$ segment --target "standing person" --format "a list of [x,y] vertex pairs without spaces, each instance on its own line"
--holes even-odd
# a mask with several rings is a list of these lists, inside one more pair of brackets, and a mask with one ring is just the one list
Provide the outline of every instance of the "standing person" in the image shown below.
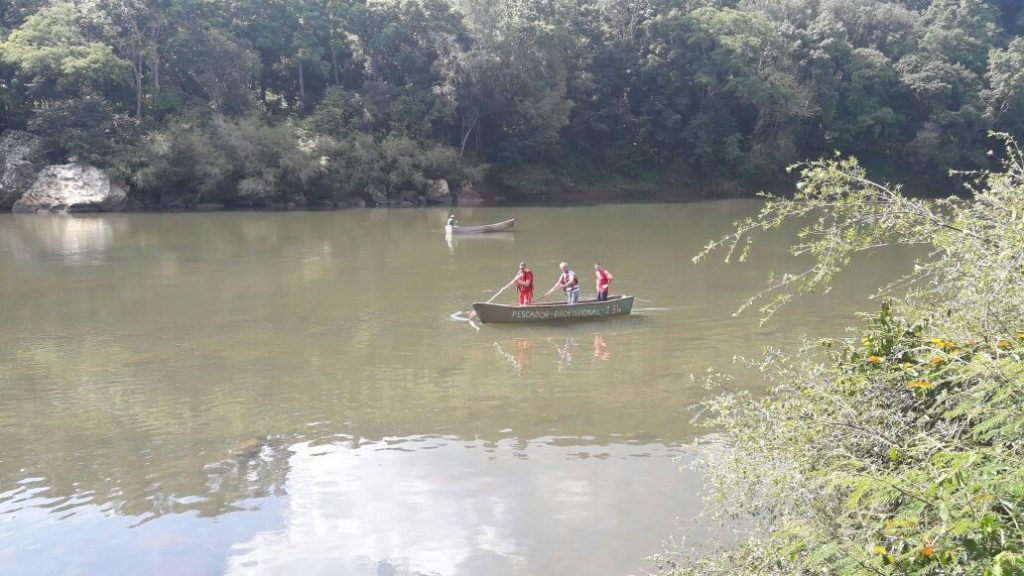
[[526,265],[524,261],[519,264],[519,272],[515,279],[515,283],[519,292],[519,300],[520,306],[528,305],[532,304],[534,274]]
[[559,266],[561,273],[558,280],[555,284],[545,295],[546,296],[555,290],[559,288],[563,289],[567,296],[567,304],[578,304],[579,294],[579,283],[578,278],[573,270],[571,270],[566,262],[561,262]]
[[598,301],[606,301],[608,297],[609,285],[613,278],[613,276],[599,263],[594,264],[595,273],[597,298]]

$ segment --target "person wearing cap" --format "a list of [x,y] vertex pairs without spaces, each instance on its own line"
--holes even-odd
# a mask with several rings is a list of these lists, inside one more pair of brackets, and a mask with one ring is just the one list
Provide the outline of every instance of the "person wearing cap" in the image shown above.
[[561,262],[559,266],[561,274],[555,284],[545,295],[546,296],[555,290],[559,288],[563,289],[567,297],[567,304],[578,304],[579,296],[579,283],[578,278],[573,270],[571,270],[566,262]]
[[515,280],[515,283],[519,292],[519,302],[521,306],[532,304],[533,288],[533,284],[534,276],[531,270],[526,265],[524,261],[519,264],[519,270]]
[[606,301],[608,298],[609,285],[613,278],[613,276],[599,263],[595,263],[594,266],[595,272],[597,299],[599,301]]

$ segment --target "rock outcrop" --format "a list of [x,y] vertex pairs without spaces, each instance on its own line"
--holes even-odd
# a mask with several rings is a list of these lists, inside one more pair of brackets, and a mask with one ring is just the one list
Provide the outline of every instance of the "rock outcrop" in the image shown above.
[[38,174],[44,166],[45,147],[43,139],[32,134],[18,130],[7,129],[0,134],[0,210],[9,211],[13,205],[34,183]]
[[445,179],[437,179],[435,180],[429,180],[426,189],[425,197],[428,204],[437,204],[450,205],[452,202],[452,197],[448,181]]
[[98,168],[85,164],[75,163],[69,164],[47,166],[41,170],[31,188],[14,203],[12,211],[16,213],[60,213],[114,211],[124,210],[127,205],[127,194],[124,188],[112,183],[107,175]]
[[484,203],[484,198],[477,193],[470,182],[466,181],[463,184],[458,196],[457,204],[461,206],[476,206]]

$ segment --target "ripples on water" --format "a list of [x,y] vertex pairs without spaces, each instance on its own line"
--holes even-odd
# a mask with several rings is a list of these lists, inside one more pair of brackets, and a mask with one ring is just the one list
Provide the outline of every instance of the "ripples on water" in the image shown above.
[[[0,502],[0,571],[30,574],[339,574],[343,575],[614,574],[637,572],[671,535],[709,538],[692,520],[699,510],[697,477],[678,471],[695,436],[689,407],[707,392],[686,377],[710,366],[727,369],[732,355],[794,342],[801,331],[837,329],[862,305],[863,283],[907,260],[904,255],[881,261],[836,289],[829,300],[808,300],[765,328],[730,314],[765,278],[768,267],[790,266],[779,243],[769,244],[758,268],[688,265],[691,254],[756,206],[747,202],[677,206],[617,206],[558,210],[519,208],[516,233],[446,242],[439,230],[447,214],[439,210],[377,210],[298,214],[150,214],[71,218],[0,218]],[[598,257],[615,275],[616,288],[639,297],[631,317],[567,325],[508,326],[468,324],[464,310],[509,281],[519,260],[530,263],[543,290],[555,280],[559,260],[570,260],[583,275]],[[466,223],[505,219],[501,209],[462,209],[457,216]],[[740,378],[737,385],[756,387],[759,381]]]
[[[374,574],[383,569],[392,574],[536,574],[562,568],[597,572],[642,539],[621,533],[624,526],[641,527],[654,506],[693,507],[696,495],[681,482],[681,475],[664,473],[683,452],[679,447],[631,442],[610,445],[595,438],[544,437],[528,440],[513,437],[473,440],[442,436],[391,437],[374,440],[336,435],[317,439],[263,438],[239,445],[221,458],[201,466],[206,490],[196,495],[161,494],[159,482],[143,498],[149,509],[131,518],[89,494],[55,498],[43,478],[25,478],[17,488],[0,495],[0,534],[4,539],[17,537],[18,547],[5,549],[9,561],[39,573],[75,573],[106,564],[114,550],[153,569],[164,565],[206,573],[307,574],[311,573]],[[112,516],[125,532],[108,544],[82,549],[89,532],[110,532]],[[597,538],[616,542],[586,558],[568,559],[563,550],[589,548]],[[609,459],[629,463],[628,467],[608,467]],[[645,544],[649,553],[657,552],[656,539]],[[620,508],[623,500],[636,503],[629,511]],[[197,540],[195,531],[214,538]]]

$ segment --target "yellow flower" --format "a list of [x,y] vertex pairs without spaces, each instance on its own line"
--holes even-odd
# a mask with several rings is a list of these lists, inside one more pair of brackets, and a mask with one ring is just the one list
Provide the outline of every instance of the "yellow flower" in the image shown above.
[[876,364],[880,363],[883,359],[882,357],[876,355],[872,355],[867,358],[867,362],[871,363],[872,364]]
[[932,383],[926,380],[914,380],[909,383],[908,387],[912,388],[916,388],[925,389],[932,387],[933,385]]
[[933,538],[926,538],[923,544],[922,554],[927,557],[931,556],[934,552],[937,541]]
[[930,363],[935,364],[939,364],[945,361],[943,357],[937,356],[933,356],[929,361]]
[[930,342],[936,346],[937,348],[942,349],[947,346],[948,343],[941,339],[937,338],[932,338],[928,340]]
[[1009,341],[1005,340],[1001,340],[996,343],[996,347],[999,348],[1008,348],[1012,345]]

